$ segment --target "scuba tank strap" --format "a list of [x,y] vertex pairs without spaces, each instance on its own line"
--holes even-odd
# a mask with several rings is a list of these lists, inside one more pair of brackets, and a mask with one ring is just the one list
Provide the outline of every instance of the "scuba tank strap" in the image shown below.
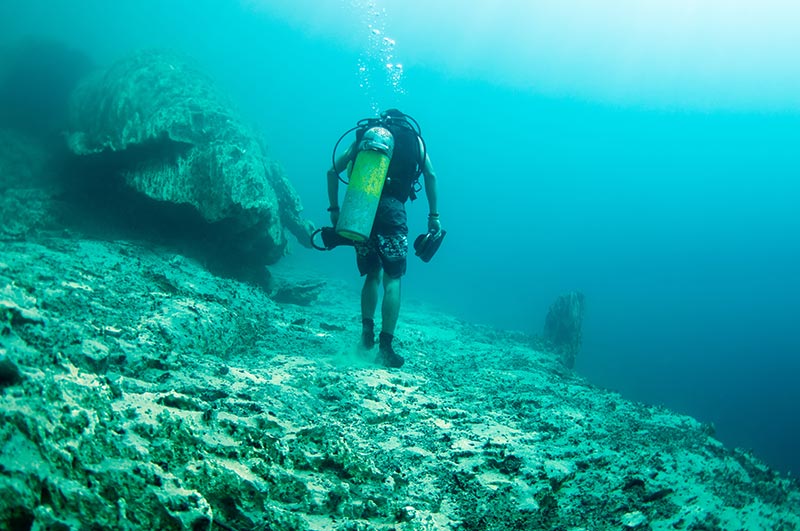
[[419,180],[419,176],[413,181],[409,194],[409,199],[412,201],[416,200],[419,192],[421,192],[423,187]]

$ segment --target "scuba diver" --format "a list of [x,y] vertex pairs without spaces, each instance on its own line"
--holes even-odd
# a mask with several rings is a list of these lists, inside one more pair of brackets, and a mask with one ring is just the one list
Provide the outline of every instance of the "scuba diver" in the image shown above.
[[[327,174],[330,219],[336,229],[328,228],[327,238],[347,239],[346,244],[355,246],[358,271],[365,279],[361,294],[361,309],[362,325],[361,346],[368,350],[375,346],[375,325],[374,316],[377,306],[382,272],[383,292],[377,362],[396,369],[404,364],[404,358],[395,351],[392,344],[401,302],[401,278],[407,270],[408,230],[405,203],[409,198],[414,199],[422,187],[418,179],[422,176],[429,209],[427,234],[420,235],[415,242],[416,254],[428,262],[438,248],[445,233],[442,229],[437,203],[437,180],[418,124],[413,118],[394,108],[381,113],[380,118],[362,120],[339,139],[337,146],[348,133],[356,131],[356,140],[338,158],[334,147],[332,166]],[[338,187],[340,181],[349,184],[340,210]],[[347,182],[339,176],[346,169],[348,177]],[[327,243],[326,249],[343,242]]]

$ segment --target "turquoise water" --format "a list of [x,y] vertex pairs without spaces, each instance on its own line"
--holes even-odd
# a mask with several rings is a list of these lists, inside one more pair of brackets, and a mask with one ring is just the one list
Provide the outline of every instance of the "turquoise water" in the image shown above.
[[[538,333],[549,304],[562,292],[578,288],[587,295],[584,344],[575,369],[597,384],[615,389],[629,398],[664,405],[714,424],[725,444],[750,448],[778,470],[800,473],[800,388],[796,383],[799,372],[800,258],[800,82],[792,62],[800,43],[787,28],[796,15],[776,1],[722,10],[713,1],[701,9],[682,5],[644,14],[625,1],[609,12],[581,12],[575,2],[528,14],[525,2],[499,2],[475,12],[446,2],[425,12],[414,2],[136,2],[13,0],[0,5],[0,45],[30,34],[59,40],[86,52],[100,65],[140,47],[174,47],[194,57],[236,101],[246,119],[263,130],[275,158],[282,162],[314,222],[326,223],[324,180],[332,146],[341,132],[379,108],[399,107],[419,120],[439,177],[442,221],[449,233],[443,248],[430,265],[411,260],[403,296],[428,301],[468,320]],[[315,254],[296,247],[293,260],[333,278],[356,281],[353,260],[347,251]],[[412,233],[422,232],[427,210],[424,199],[409,207]]]

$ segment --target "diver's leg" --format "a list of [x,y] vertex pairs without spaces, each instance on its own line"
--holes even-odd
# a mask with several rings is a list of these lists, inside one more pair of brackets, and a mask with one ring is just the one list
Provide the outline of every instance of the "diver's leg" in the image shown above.
[[380,270],[366,273],[361,295],[362,336],[362,346],[367,349],[371,349],[375,345],[374,328],[374,317],[377,306],[380,281]]
[[365,275],[365,279],[361,294],[361,309],[362,319],[368,319],[373,320],[377,306],[380,281],[380,271],[372,272]]
[[365,278],[361,294],[361,307],[362,327],[361,346],[369,350],[375,345],[374,322],[374,317],[378,301],[378,294],[381,276],[381,266],[374,239],[370,239],[365,242],[360,242],[355,245],[357,264],[359,272]]
[[379,352],[378,361],[388,367],[399,368],[404,364],[404,358],[396,353],[392,345],[394,337],[394,331],[398,320],[401,296],[400,295],[401,277],[392,277],[384,273],[384,296],[382,304],[382,323],[381,332],[379,335]]
[[407,266],[408,240],[408,231],[405,209],[403,203],[393,198],[389,197],[382,201],[383,208],[381,219],[382,223],[378,226],[377,239],[377,248],[384,273],[383,283],[384,289],[382,305],[382,315],[381,332],[379,336],[379,350],[378,361],[388,367],[399,368],[404,364],[404,358],[395,352],[392,343],[399,315],[401,298],[401,278],[405,274]]
[[382,304],[382,321],[381,332],[388,334],[393,335],[398,321],[401,299],[401,277],[393,278],[384,274],[383,287],[384,285],[384,292]]

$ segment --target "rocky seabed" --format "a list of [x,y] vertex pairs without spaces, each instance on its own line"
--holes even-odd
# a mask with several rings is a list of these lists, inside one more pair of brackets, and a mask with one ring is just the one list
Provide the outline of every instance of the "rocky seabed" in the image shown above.
[[406,304],[398,331],[399,349],[409,360],[402,370],[388,370],[373,363],[375,353],[358,351],[357,293],[336,283],[318,284],[296,271],[275,269],[274,277],[284,295],[314,284],[319,296],[301,299],[303,305],[275,302],[264,289],[210,274],[200,263],[169,250],[137,242],[88,240],[72,234],[56,233],[3,241],[0,256],[0,386],[0,528],[17,530],[329,530],[333,531],[638,530],[800,530],[800,492],[795,482],[772,471],[751,454],[723,447],[706,425],[664,409],[631,402],[614,393],[591,386],[529,336],[468,324],[420,304]]

